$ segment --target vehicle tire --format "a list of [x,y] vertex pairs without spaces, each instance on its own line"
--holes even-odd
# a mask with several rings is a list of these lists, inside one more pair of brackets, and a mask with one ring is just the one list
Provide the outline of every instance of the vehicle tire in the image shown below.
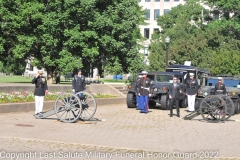
[[161,104],[161,108],[167,110],[169,110],[170,109],[169,104],[169,100],[168,95],[162,95],[161,98],[161,102],[160,100]]
[[179,100],[179,107],[182,108],[186,108],[187,106],[187,97],[186,97],[183,99]]
[[233,113],[238,114],[239,114],[240,110],[240,103],[239,105],[240,102],[238,98],[235,102],[234,100],[235,112]]
[[127,96],[127,107],[130,108],[136,108],[136,97],[134,93],[128,93]]
[[198,99],[195,101],[195,111],[199,109],[200,107],[200,103]]
[[149,106],[154,107],[156,106],[156,102],[151,100],[149,100]]

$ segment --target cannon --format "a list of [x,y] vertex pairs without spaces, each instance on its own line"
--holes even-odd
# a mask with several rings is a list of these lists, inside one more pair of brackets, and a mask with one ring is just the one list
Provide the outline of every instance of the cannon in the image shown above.
[[96,102],[94,98],[90,93],[83,91],[82,91],[75,94],[66,92],[59,95],[55,101],[55,104],[53,109],[34,116],[38,119],[41,119],[49,117],[55,114],[60,121],[68,123],[76,122],[78,120],[88,120],[92,118],[96,112],[97,106]]
[[234,113],[235,107],[231,97],[224,95],[210,95],[206,97],[201,101],[199,109],[183,117],[184,120],[190,120],[199,115],[201,115],[203,119],[207,121],[207,122],[216,123],[220,121],[224,121],[230,118]]

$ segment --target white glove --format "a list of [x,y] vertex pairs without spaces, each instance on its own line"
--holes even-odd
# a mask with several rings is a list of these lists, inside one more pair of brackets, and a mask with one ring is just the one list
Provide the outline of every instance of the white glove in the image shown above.
[[75,92],[75,89],[72,89],[73,92]]
[[152,94],[149,94],[149,96],[150,98]]
[[140,96],[140,93],[138,93],[138,96]]

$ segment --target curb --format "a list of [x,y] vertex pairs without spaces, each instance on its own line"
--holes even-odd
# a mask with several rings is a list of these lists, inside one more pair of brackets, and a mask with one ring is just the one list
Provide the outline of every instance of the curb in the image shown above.
[[[22,112],[26,112],[35,111],[35,102],[27,102],[25,103],[14,103],[0,104],[0,113],[11,113]],[[103,98],[95,99],[98,107],[100,105],[117,104],[125,104],[126,102],[126,98],[122,97],[120,98]],[[53,109],[55,104],[55,101],[44,101],[43,111]]]

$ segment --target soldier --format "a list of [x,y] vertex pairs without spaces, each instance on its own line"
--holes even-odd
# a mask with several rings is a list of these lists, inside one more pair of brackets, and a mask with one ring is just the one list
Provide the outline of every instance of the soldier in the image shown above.
[[226,87],[222,80],[222,77],[218,77],[218,83],[215,84],[215,86],[214,91],[215,95],[220,94],[224,94],[225,96],[226,92]]
[[150,78],[147,77],[147,73],[146,71],[142,71],[142,78],[140,79],[138,87],[139,91],[138,95],[140,96],[140,102],[139,104],[141,109],[143,109],[139,112],[142,113],[148,113],[148,96],[151,96],[152,91],[151,89],[152,85],[151,87],[152,82]]
[[142,110],[142,108],[140,108],[140,103],[139,105],[140,101],[140,99],[139,92],[140,94],[138,86],[141,78],[142,78],[142,75],[141,74],[139,75],[138,76],[135,83],[136,84],[135,88],[136,86],[136,100],[137,108],[135,109],[140,110]]
[[169,93],[170,105],[169,103],[170,111],[170,117],[172,117],[173,111],[173,105],[175,101],[177,112],[177,117],[180,117],[179,104],[179,95],[182,91],[181,86],[180,88],[180,83],[177,82],[178,78],[174,76],[173,78],[173,82],[174,83],[170,84],[169,89]]
[[191,78],[187,79],[186,84],[186,94],[188,98],[188,111],[191,112],[195,111],[195,99],[198,92],[198,83],[196,79],[194,79],[194,75],[196,74],[192,73],[189,73],[190,77]]
[[[74,78],[72,82],[72,89],[75,94],[81,91],[87,90],[86,89],[86,87],[85,78],[82,74],[81,70],[78,70],[78,74],[74,76]],[[81,96],[80,94],[79,96]]]
[[43,105],[44,99],[44,97],[48,92],[47,80],[46,79],[43,75],[43,71],[39,70],[37,75],[33,78],[32,83],[33,84],[35,84],[35,89],[34,93],[35,97],[35,113],[36,115],[41,114],[42,114]]

